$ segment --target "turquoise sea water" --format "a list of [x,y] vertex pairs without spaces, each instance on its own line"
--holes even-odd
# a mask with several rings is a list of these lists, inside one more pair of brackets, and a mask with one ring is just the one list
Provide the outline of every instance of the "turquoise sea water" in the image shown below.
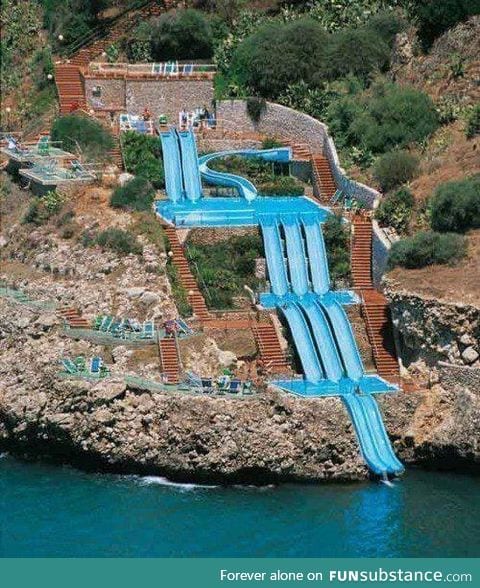
[[162,478],[89,474],[70,468],[20,462],[5,456],[0,461],[1,532],[0,555],[6,557],[26,556],[61,557],[153,557],[186,556],[305,557],[342,556],[361,557],[480,556],[480,478],[410,470],[404,479],[391,486],[371,482],[347,485],[284,485],[276,487],[248,488],[199,487],[192,485],[171,485]]

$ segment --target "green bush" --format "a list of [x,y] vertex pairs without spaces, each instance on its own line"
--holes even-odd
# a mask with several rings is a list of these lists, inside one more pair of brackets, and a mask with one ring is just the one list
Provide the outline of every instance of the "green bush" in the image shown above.
[[360,29],[347,29],[333,34],[328,45],[325,68],[327,77],[333,79],[344,77],[350,74],[363,79],[367,79],[373,71],[386,71],[389,63],[391,50],[388,44],[372,30],[362,28]]
[[470,111],[467,115],[466,120],[466,138],[470,139],[480,134],[480,104],[476,104]]
[[397,147],[402,148],[412,143],[421,142],[433,133],[438,127],[438,118],[433,102],[426,94],[410,87],[401,87],[393,83],[384,82],[375,84],[371,89],[360,94],[347,95],[332,103],[327,111],[327,120],[334,135],[340,146],[355,147],[377,154],[385,153]]
[[132,179],[122,186],[117,187],[113,192],[110,199],[111,206],[115,208],[120,208],[132,211],[132,210],[143,211],[151,210],[155,195],[155,191],[152,185],[146,178],[140,176]]
[[343,221],[341,214],[337,215],[330,215],[323,225],[323,232],[327,254],[330,275],[333,282],[340,279],[344,280],[349,278],[350,274],[349,232],[346,225]]
[[432,231],[425,231],[414,234],[414,236],[403,239],[393,244],[390,251],[388,264],[390,268],[400,266],[409,269],[420,268],[434,264],[454,264],[466,255],[466,239],[462,236],[455,233],[440,233]]
[[386,192],[391,190],[409,181],[414,178],[418,169],[419,161],[417,157],[406,151],[391,151],[379,157],[374,164],[373,175],[380,185],[381,189]]
[[292,176],[278,176],[268,182],[265,182],[258,185],[258,191],[261,196],[299,196],[303,195],[305,191],[304,187],[297,179]]
[[263,243],[259,234],[232,237],[223,241],[210,244],[189,244],[187,251],[187,256],[191,265],[193,273],[198,275],[198,282],[209,308],[220,309],[232,308],[235,296],[246,296],[242,286],[247,285],[254,290],[259,288],[262,281],[255,277],[255,260],[264,256]]
[[61,116],[54,121],[51,134],[52,140],[61,142],[63,149],[77,153],[81,153],[86,160],[104,160],[109,158],[109,152],[114,148],[114,141],[112,136],[108,130],[100,123],[94,119],[77,114],[70,114],[72,115]]
[[122,148],[126,171],[147,179],[152,183],[155,188],[160,189],[164,187],[164,172],[163,163],[161,157],[161,145],[159,139],[156,137],[141,134],[134,131],[129,131],[122,134]]
[[276,138],[277,137],[270,137],[268,136],[263,139],[262,144],[262,149],[271,149],[280,148],[284,146],[284,144],[281,140]]
[[34,199],[31,203],[28,210],[23,219],[23,223],[28,224],[42,225],[49,221],[54,216],[58,214],[62,209],[66,201],[66,197],[62,194],[56,191],[50,191],[42,196]]
[[188,300],[188,294],[185,288],[182,286],[177,268],[169,258],[166,265],[166,271],[172,290],[172,294],[179,313],[183,317],[188,317],[192,315],[192,308]]
[[132,234],[127,231],[115,228],[109,228],[99,233],[94,241],[103,248],[112,250],[120,254],[139,254],[142,252],[142,248],[140,244]]
[[443,232],[447,231],[464,232],[469,229],[480,228],[480,174],[473,177],[458,181],[447,182],[439,185],[436,189],[429,203],[430,213],[430,222],[432,229]]
[[259,123],[262,116],[266,110],[266,103],[265,99],[253,96],[248,98],[247,97],[246,106],[247,113],[252,122],[256,124]]
[[45,47],[38,49],[33,55],[30,64],[30,72],[37,90],[41,90],[51,83],[46,76],[54,74],[54,68],[52,58],[52,53],[50,47]]
[[315,84],[322,76],[322,69],[325,63],[325,52],[328,38],[320,24],[309,18],[305,18],[286,23],[278,22],[269,23],[261,27],[253,34],[240,43],[233,56],[231,72],[242,85],[254,92],[266,98],[275,97],[281,94],[288,85],[304,81],[308,84]]
[[409,190],[404,187],[399,190],[390,194],[383,198],[375,212],[375,217],[382,226],[390,226],[396,229],[397,233],[404,233],[408,228],[412,214],[415,202],[413,196]]
[[470,16],[480,13],[480,0],[413,0],[410,5],[410,11],[419,24],[418,33],[423,45],[424,49],[429,49],[437,37],[460,22],[467,20]]
[[213,54],[214,33],[210,19],[201,12],[193,9],[187,9],[165,13],[151,24],[151,51],[153,59],[159,61],[171,59],[195,59],[210,58]]

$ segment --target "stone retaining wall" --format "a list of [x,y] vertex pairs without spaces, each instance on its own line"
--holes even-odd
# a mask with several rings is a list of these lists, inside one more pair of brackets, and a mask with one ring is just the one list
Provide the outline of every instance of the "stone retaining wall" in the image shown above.
[[478,368],[467,366],[459,366],[443,362],[439,362],[439,379],[443,388],[448,390],[453,389],[458,386],[468,389],[471,392],[480,396],[480,368]]

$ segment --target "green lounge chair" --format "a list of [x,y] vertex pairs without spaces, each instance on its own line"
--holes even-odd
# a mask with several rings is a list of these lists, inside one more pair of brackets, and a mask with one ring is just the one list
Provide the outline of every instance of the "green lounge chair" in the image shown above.
[[76,365],[71,359],[67,358],[61,360],[61,363],[63,367],[65,372],[72,375],[78,373],[78,370]]
[[335,204],[343,197],[343,193],[342,191],[337,189],[334,194],[331,198],[330,202],[331,204]]
[[115,317],[110,315],[104,317],[104,320],[103,320],[99,330],[105,332],[109,330],[115,319]]
[[100,373],[101,368],[102,364],[102,360],[99,356],[95,356],[91,358],[90,363],[90,368],[89,370],[91,375],[99,375]]
[[167,115],[163,114],[161,114],[158,119],[159,125],[167,125],[168,123],[168,119]]
[[154,321],[145,321],[143,325],[143,330],[141,336],[140,334],[140,338],[145,339],[153,339],[155,334],[155,328]]
[[37,144],[37,151],[39,155],[44,156],[49,156],[50,154],[50,137],[48,136],[41,136]]
[[85,373],[87,370],[87,366],[85,358],[83,356],[79,356],[75,358],[74,363],[77,369],[78,374],[79,373]]
[[94,320],[92,324],[92,329],[95,330],[100,330],[100,328],[102,324],[105,317],[103,316],[105,315],[97,315]]

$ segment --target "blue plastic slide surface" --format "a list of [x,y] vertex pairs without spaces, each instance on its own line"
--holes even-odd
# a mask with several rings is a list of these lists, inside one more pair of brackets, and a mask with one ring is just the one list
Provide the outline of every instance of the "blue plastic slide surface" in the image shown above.
[[400,474],[404,469],[402,465],[394,453],[388,437],[375,399],[370,395],[347,394],[342,397],[352,419],[363,456],[368,466],[372,472],[378,475],[393,474]]
[[202,156],[199,160],[200,168],[200,172],[203,179],[213,185],[217,185],[236,188],[241,196],[244,197],[247,201],[251,201],[257,197],[257,190],[253,183],[244,177],[229,173],[212,170],[208,166],[208,162],[217,158],[238,155],[253,158],[259,158],[270,161],[288,162],[291,158],[291,150],[288,148],[276,148],[278,149],[260,150],[255,150],[251,149],[243,150],[234,150],[209,154]]
[[182,162],[182,166],[185,190],[187,198],[192,201],[198,201],[202,196],[202,190],[196,144],[194,135],[192,131],[181,131],[178,133],[180,140]]
[[308,290],[308,276],[306,264],[306,259],[300,227],[298,220],[294,217],[285,216],[281,218],[285,233],[287,254],[292,288],[296,295],[303,296]]
[[344,373],[343,367],[340,358],[330,327],[323,312],[320,307],[316,302],[308,300],[299,303],[309,320],[312,330],[323,365],[327,379],[337,382],[343,377]]
[[308,325],[302,312],[296,304],[285,304],[280,307],[288,322],[302,365],[306,377],[310,382],[317,383],[323,378],[323,372]]
[[330,282],[327,258],[325,245],[320,223],[317,221],[310,221],[304,220],[304,226],[306,238],[306,242],[313,287],[315,293],[320,294],[326,293],[330,287]]
[[179,202],[183,197],[183,184],[180,152],[178,140],[178,136],[175,130],[160,133],[165,170],[165,175],[166,191],[168,198],[174,202]]
[[364,375],[364,368],[359,353],[350,323],[342,306],[334,299],[327,295],[322,298],[321,303],[322,307],[325,311],[330,321],[346,371],[347,376],[356,382]]
[[287,293],[288,287],[284,257],[277,223],[275,217],[271,217],[268,221],[261,223],[266,258],[270,282],[273,293],[281,296]]

